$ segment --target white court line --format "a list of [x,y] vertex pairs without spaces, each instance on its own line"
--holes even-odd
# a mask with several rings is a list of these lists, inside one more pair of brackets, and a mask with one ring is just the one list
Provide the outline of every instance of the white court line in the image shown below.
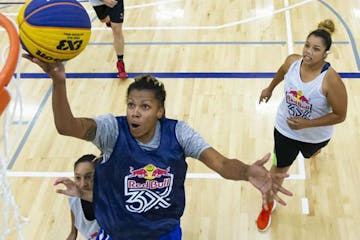
[[[156,6],[165,4],[169,4],[170,3],[182,1],[183,0],[162,0],[164,1],[160,1],[149,3],[141,4],[129,6],[125,6],[125,10],[130,9],[142,8]],[[3,15],[8,16],[16,16],[19,14],[17,13],[2,13]],[[89,10],[86,12],[90,13],[94,13],[96,11],[92,10]]]
[[305,169],[304,158],[302,154],[300,152],[297,157],[298,167],[298,172],[297,174],[289,175],[291,176],[287,179],[301,180],[304,180],[306,178],[305,173]]
[[[73,177],[75,173],[71,172],[32,172],[16,171],[12,171],[8,170],[7,172],[7,176],[10,177]],[[188,173],[186,177],[186,178],[193,179],[220,179],[222,178],[219,174],[215,173]]]
[[[220,25],[206,26],[154,26],[132,27],[123,27],[123,30],[207,30],[220,29],[234,26],[253,21],[274,15],[300,6],[309,3],[313,1],[314,0],[307,0],[288,6],[269,13],[241,20],[228,23]],[[104,31],[102,30],[110,31],[111,29],[104,27],[94,27],[93,26],[92,31]],[[9,16],[17,16],[17,13],[4,13],[4,15]],[[1,28],[0,32],[6,30]],[[161,3],[165,3],[165,1],[161,1]],[[135,8],[136,5],[132,7]]]
[[[64,177],[72,177],[74,176],[73,172],[32,172],[16,171],[12,171],[8,170],[7,172],[7,176],[10,177],[47,177],[51,178]],[[222,178],[219,174],[215,173],[187,173],[186,178],[189,179],[222,179]],[[288,180],[295,179],[295,180],[300,179],[298,175],[291,175],[287,178]]]
[[[170,3],[182,1],[183,0],[164,0],[166,1],[161,1],[149,3],[141,4],[131,6],[127,6],[126,5],[125,10],[132,9],[142,8],[156,6],[165,4],[169,4]],[[91,13],[95,13],[95,10],[87,10],[88,14]]]
[[[303,156],[300,152],[298,156],[297,155],[298,169],[298,174],[293,176],[293,179],[299,180],[303,180],[306,178],[305,171],[304,157]],[[302,214],[307,215],[309,214],[309,203],[308,198],[305,197],[301,199]]]
[[[74,176],[72,172],[30,172],[10,171],[8,170],[6,173],[8,177],[44,177],[53,178],[64,177],[68,177],[70,178]],[[299,169],[298,168],[299,172],[300,173],[291,175],[287,178],[285,179],[292,180],[301,180],[305,179],[304,157],[300,153],[297,158],[298,165]],[[220,179],[222,178],[219,174],[215,173],[187,173],[186,178],[189,179]],[[309,214],[309,206],[308,199],[306,198],[302,198],[301,200],[302,212],[305,216]]]
[[[7,176],[10,177],[74,177],[73,172],[34,172],[16,171],[12,171],[8,170],[7,172]],[[191,179],[220,179],[222,178],[219,174],[215,173],[187,173],[186,178]],[[298,156],[299,168],[299,174],[295,174],[291,175],[287,178],[286,179],[292,180],[305,179],[305,173],[303,165],[304,159],[301,154],[301,156]],[[302,164],[299,163],[302,162]]]
[[[289,54],[293,54],[294,53],[293,40],[292,36],[291,21],[289,9],[288,11],[287,9],[285,13],[286,23],[287,36],[288,52]],[[284,4],[286,8],[289,4],[288,0],[284,0]]]
[[[275,11],[267,13],[262,15],[249,18],[224,24],[220,25],[206,26],[153,26],[133,27],[123,27],[124,30],[207,30],[220,29],[234,26],[253,21],[274,15],[300,6],[309,3],[313,1],[314,0],[305,0],[305,1],[291,5],[287,7],[281,8]],[[94,31],[103,30],[107,28],[103,27],[95,27],[91,29]],[[106,29],[109,30],[111,29]]]
[[[291,19],[289,10],[286,10],[285,15],[286,21],[287,41],[288,49],[288,53],[289,55],[294,53],[294,49],[293,42],[291,24]],[[300,180],[304,180],[306,178],[305,173],[304,157],[301,153],[297,156],[298,168],[298,174],[292,176],[292,179]],[[308,199],[305,197],[301,199],[302,213],[306,215],[309,214],[309,206]],[[284,6],[287,7],[289,3],[288,0],[284,0]]]
[[[10,177],[73,177],[75,173],[71,172],[32,172],[16,171],[12,171],[8,170],[7,172],[7,176]],[[218,179],[222,178],[219,174],[215,173],[188,173],[186,177],[190,179]]]
[[155,6],[163,4],[167,4],[175,2],[181,1],[183,0],[164,0],[166,1],[161,1],[149,3],[142,4],[136,5],[125,7],[125,10],[130,9],[142,8],[147,7]]
[[308,215],[309,213],[309,203],[307,198],[303,198],[301,199],[302,205],[302,212],[304,215]]

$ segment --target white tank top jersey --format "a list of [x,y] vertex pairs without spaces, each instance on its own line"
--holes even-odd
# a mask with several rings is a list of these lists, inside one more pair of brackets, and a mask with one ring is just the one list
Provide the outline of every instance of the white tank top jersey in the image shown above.
[[90,4],[93,6],[97,6],[104,5],[104,3],[100,0],[89,0]]
[[68,198],[72,213],[74,214],[75,219],[74,224],[75,222],[75,226],[78,230],[83,236],[86,240],[95,240],[100,227],[99,226],[96,220],[94,220],[90,221],[85,218],[81,204],[81,199],[76,197],[70,197]]
[[292,117],[299,116],[305,119],[315,119],[332,112],[331,106],[328,103],[326,98],[322,92],[322,85],[324,77],[328,70],[322,71],[316,78],[309,82],[302,82],[300,74],[300,69],[302,58],[293,63],[284,77],[284,88],[285,96],[280,105],[277,113],[275,127],[282,135],[295,140],[311,143],[319,143],[330,139],[333,133],[333,126],[328,126],[314,127],[297,130],[294,130],[289,127],[287,123],[287,118]]

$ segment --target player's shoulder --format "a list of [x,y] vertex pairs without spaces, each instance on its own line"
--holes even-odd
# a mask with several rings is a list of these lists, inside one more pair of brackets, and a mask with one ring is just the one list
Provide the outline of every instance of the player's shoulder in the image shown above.
[[295,61],[299,60],[302,56],[298,54],[291,54],[289,55],[288,55],[283,64],[283,68],[286,73],[290,67]]
[[290,54],[290,56],[289,54],[285,60],[285,64],[289,65],[290,66],[296,61],[300,59],[302,56],[298,54]]
[[292,63],[301,58],[302,56],[299,54],[292,54],[288,55],[285,61],[292,62]]
[[338,74],[334,68],[330,67],[326,73],[326,75],[324,77],[325,80],[330,83],[337,84],[338,82],[342,82],[341,76]]

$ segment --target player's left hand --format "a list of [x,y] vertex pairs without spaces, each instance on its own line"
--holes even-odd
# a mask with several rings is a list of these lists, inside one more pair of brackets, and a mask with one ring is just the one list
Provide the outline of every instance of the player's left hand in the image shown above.
[[266,210],[268,209],[268,197],[270,196],[282,205],[286,205],[286,202],[279,197],[277,193],[279,192],[292,197],[292,193],[280,185],[278,185],[274,179],[283,179],[289,176],[288,174],[284,173],[280,173],[272,174],[263,166],[269,159],[271,154],[269,153],[261,159],[257,161],[250,166],[248,170],[248,176],[249,182],[255,186],[261,192],[263,201],[263,205]]
[[56,179],[54,183],[55,186],[60,184],[64,184],[66,187],[66,189],[57,189],[56,192],[62,194],[73,197],[80,197],[81,195],[81,191],[79,187],[75,184],[75,182],[68,178],[62,177],[57,179]]
[[310,120],[305,119],[301,117],[290,117],[287,119],[287,123],[290,128],[296,130],[302,129],[307,127],[306,123]]

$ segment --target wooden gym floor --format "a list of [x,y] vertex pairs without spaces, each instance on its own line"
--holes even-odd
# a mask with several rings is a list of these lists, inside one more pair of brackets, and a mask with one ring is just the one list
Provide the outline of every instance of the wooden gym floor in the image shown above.
[[[168,96],[166,107],[167,116],[187,121],[192,126],[213,146],[225,155],[250,163],[272,151],[273,145],[272,131],[276,110],[281,98],[281,85],[276,89],[273,97],[268,104],[258,104],[259,95],[288,54],[293,52],[300,53],[306,36],[322,20],[329,18],[333,20],[337,29],[333,36],[334,42],[328,60],[337,71],[342,74],[349,96],[348,116],[345,122],[337,126],[332,142],[315,158],[310,160],[299,159],[290,170],[291,176],[284,185],[294,193],[294,197],[284,197],[289,206],[278,208],[274,213],[270,230],[261,234],[256,230],[255,220],[262,204],[259,193],[248,183],[223,180],[196,160],[188,159],[189,169],[186,184],[187,203],[182,222],[183,240],[194,240],[315,239],[319,240],[358,239],[360,234],[359,154],[360,113],[355,109],[360,109],[360,60],[359,56],[360,38],[360,2],[355,0],[304,1],[296,0],[273,1],[231,0],[218,1],[172,0],[163,1],[135,0],[125,2],[126,9],[124,26],[126,67],[131,77],[141,73],[153,73],[165,83]],[[85,153],[100,153],[92,144],[57,134],[54,126],[51,105],[51,81],[34,65],[22,60],[20,67],[21,76],[20,85],[23,102],[23,121],[18,121],[17,113],[9,128],[10,151],[8,158],[8,180],[21,214],[29,220],[22,230],[25,239],[65,239],[70,230],[70,212],[66,197],[55,193],[53,182],[57,176],[72,176],[73,161]],[[82,1],[92,20],[93,31],[89,46],[77,57],[65,64],[68,74],[68,94],[74,115],[91,117],[109,112],[120,115],[125,113],[125,91],[131,80],[121,81],[115,78],[115,54],[112,47],[112,34],[97,19],[89,3]],[[14,20],[21,6],[21,2],[0,0],[0,12]],[[0,28],[0,45],[2,50],[8,43],[5,32]],[[6,239],[19,239],[14,232]]]

